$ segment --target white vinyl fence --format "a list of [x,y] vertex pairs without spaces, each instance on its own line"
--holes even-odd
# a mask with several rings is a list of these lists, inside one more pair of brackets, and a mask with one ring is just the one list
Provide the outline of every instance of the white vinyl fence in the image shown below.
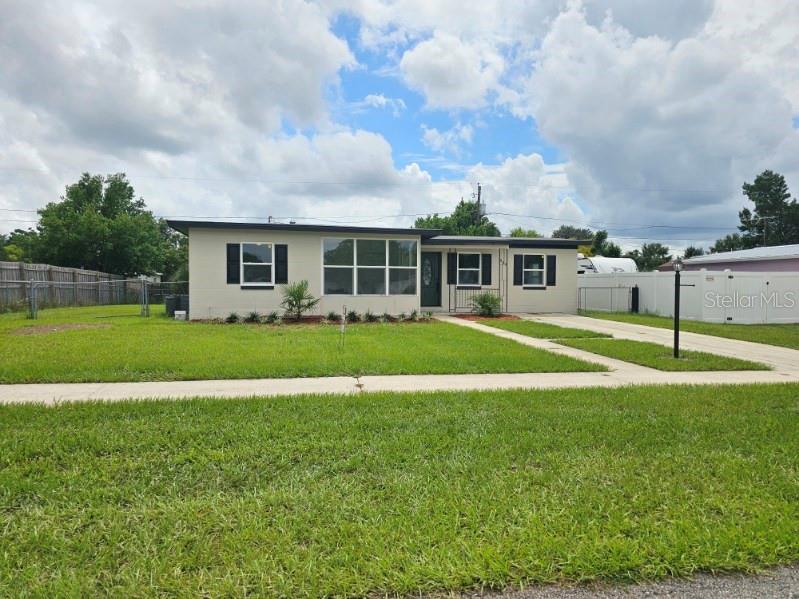
[[[799,272],[740,272],[718,271],[683,271],[681,275],[681,290],[680,313],[683,318],[713,322],[754,323],[799,323]],[[632,287],[638,286],[639,312],[672,317],[674,305],[674,272],[647,272],[641,273],[588,274],[578,275],[578,307],[583,310],[616,311],[630,311],[632,307]]]

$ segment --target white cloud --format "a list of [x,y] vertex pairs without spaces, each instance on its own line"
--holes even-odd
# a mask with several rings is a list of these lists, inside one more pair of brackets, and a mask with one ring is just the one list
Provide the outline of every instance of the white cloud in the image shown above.
[[422,140],[425,145],[438,152],[448,152],[456,155],[460,155],[461,144],[470,144],[473,138],[474,130],[471,125],[463,125],[459,123],[448,130],[442,131],[422,125],[423,133]]
[[440,108],[452,108],[457,107],[476,108],[484,105],[489,92],[499,88],[499,79],[504,67],[504,61],[500,54],[487,44],[465,42],[447,33],[437,32],[432,38],[420,43],[404,54],[400,62],[400,69],[404,78],[410,86],[423,92],[429,106]]
[[560,15],[542,42],[535,69],[520,94],[521,101],[514,107],[518,114],[535,116],[543,137],[565,150],[570,159],[568,175],[595,216],[612,221],[653,223],[734,225],[742,200],[739,190],[742,182],[753,177],[764,162],[777,159],[787,140],[797,135],[791,124],[791,107],[781,91],[766,78],[743,65],[734,44],[705,35],[673,43],[656,37],[637,38],[610,20],[600,27],[589,25],[582,10],[574,9]]
[[373,108],[386,109],[390,110],[395,117],[397,117],[406,109],[406,105],[403,99],[399,98],[393,98],[387,97],[382,94],[368,94],[360,104],[364,106],[368,106]]

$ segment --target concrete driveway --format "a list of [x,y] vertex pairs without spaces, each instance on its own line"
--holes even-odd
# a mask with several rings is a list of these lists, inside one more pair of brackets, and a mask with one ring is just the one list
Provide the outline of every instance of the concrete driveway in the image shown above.
[[[680,336],[680,348],[699,351],[764,363],[781,372],[799,373],[799,351],[787,348],[681,331]],[[568,314],[530,314],[520,316],[525,319],[544,322],[559,326],[584,329],[613,335],[615,338],[649,342],[672,346],[673,342],[673,330]]]

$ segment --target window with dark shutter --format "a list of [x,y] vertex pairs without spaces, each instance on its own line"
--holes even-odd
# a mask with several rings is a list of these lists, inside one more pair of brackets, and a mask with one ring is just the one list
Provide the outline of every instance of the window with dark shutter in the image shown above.
[[227,284],[240,284],[240,244],[236,243],[228,243],[226,247],[227,279]]
[[284,244],[275,244],[275,284],[287,284],[288,282],[287,245]]
[[491,286],[492,274],[491,270],[492,266],[491,254],[482,254],[482,271],[481,278],[482,276],[481,284],[484,286]]
[[523,283],[523,255],[514,255],[513,276],[513,286],[521,286]]
[[457,254],[453,252],[447,254],[447,263],[448,267],[447,272],[447,285],[457,285]]
[[556,255],[548,255],[546,258],[546,286],[556,286]]

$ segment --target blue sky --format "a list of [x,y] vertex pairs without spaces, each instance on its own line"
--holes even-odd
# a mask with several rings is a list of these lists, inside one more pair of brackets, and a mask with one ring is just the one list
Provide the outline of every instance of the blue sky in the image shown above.
[[[565,162],[565,154],[539,136],[534,118],[518,118],[502,107],[488,106],[477,110],[464,108],[448,110],[427,107],[424,96],[404,83],[397,67],[387,55],[379,49],[364,49],[359,39],[361,21],[350,15],[339,15],[332,24],[332,31],[339,37],[346,40],[358,63],[358,67],[340,71],[340,86],[330,92],[332,112],[336,121],[354,128],[380,132],[392,146],[395,165],[399,168],[415,162],[424,167],[434,178],[443,180],[460,179],[464,171],[473,164],[496,165],[519,154],[539,153],[547,163]],[[445,132],[459,125],[472,127],[472,140],[460,140],[455,146],[436,150],[423,143],[424,128]],[[381,95],[390,100],[403,102],[392,107],[363,106],[363,99],[370,95]],[[400,54],[409,48],[410,44],[394,47],[391,52]]]

